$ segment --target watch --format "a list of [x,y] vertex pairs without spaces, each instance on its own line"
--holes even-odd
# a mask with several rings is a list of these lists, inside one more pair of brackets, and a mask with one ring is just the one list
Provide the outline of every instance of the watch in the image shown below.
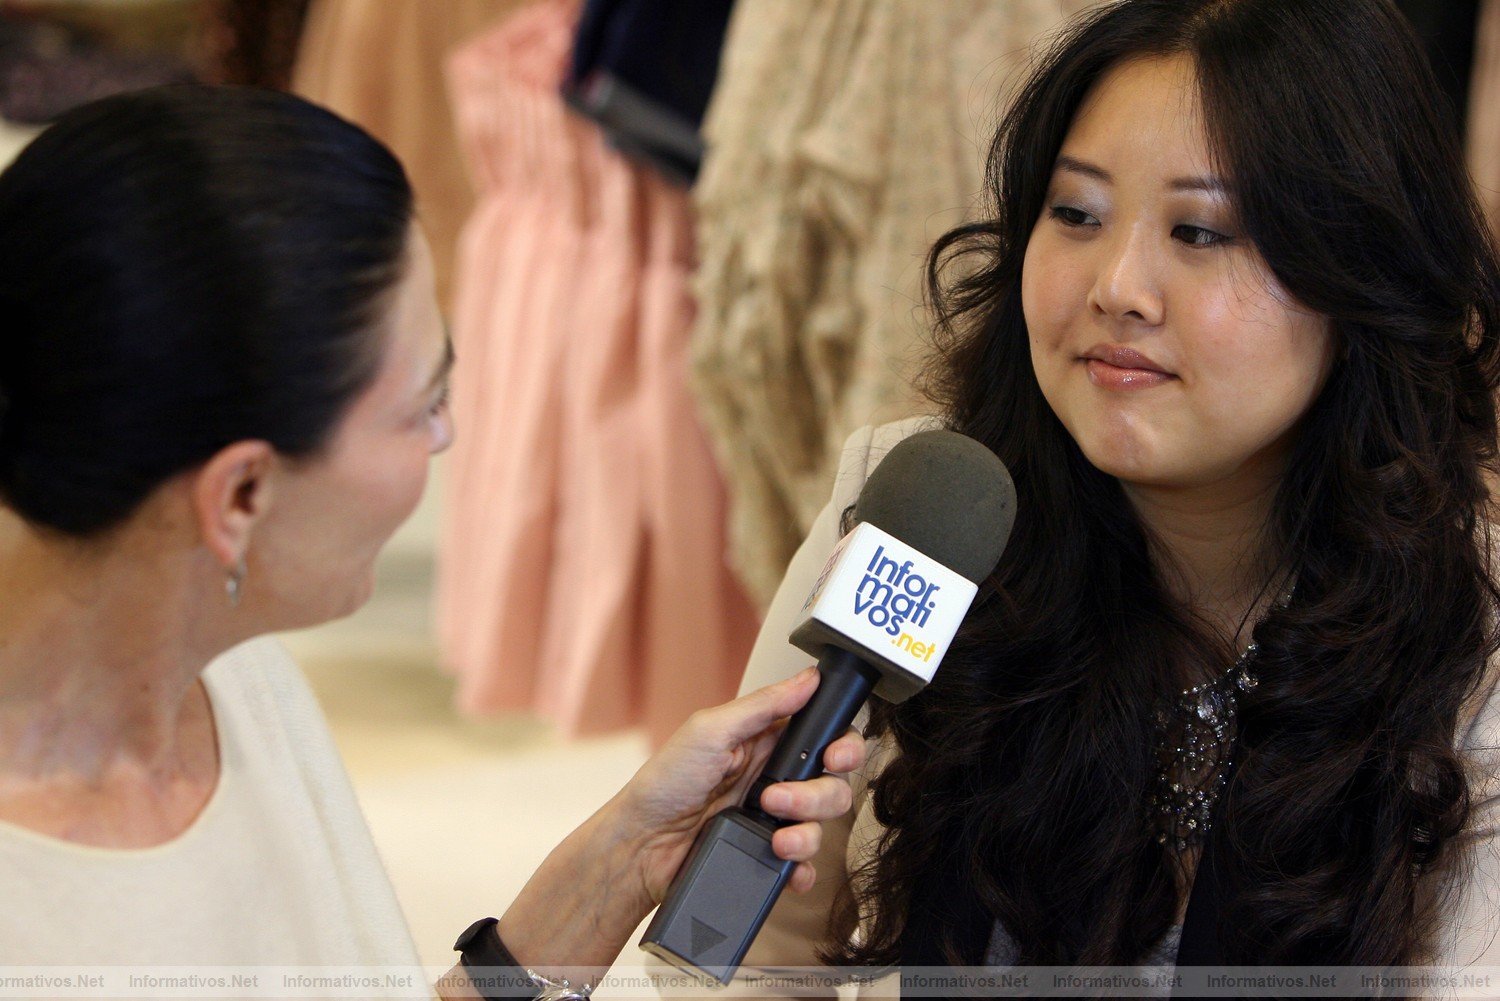
[[537,986],[518,964],[498,935],[496,917],[486,917],[471,924],[459,937],[453,947],[460,952],[460,963],[468,975],[474,990],[490,1001],[533,1001],[537,996]]
[[592,991],[591,984],[574,989],[567,980],[555,982],[519,964],[500,938],[497,927],[499,919],[487,917],[473,923],[457,939],[453,948],[460,953],[460,961],[474,989],[488,1001],[587,1001]]

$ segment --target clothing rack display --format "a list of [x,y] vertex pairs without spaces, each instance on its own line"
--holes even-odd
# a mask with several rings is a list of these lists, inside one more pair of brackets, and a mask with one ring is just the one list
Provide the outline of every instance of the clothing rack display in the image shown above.
[[924,254],[939,234],[970,217],[979,191],[987,140],[1001,104],[1039,37],[1088,4],[1085,0],[946,0],[942,4],[899,0],[741,0],[733,13],[704,130],[709,149],[694,195],[698,211],[699,267],[693,281],[700,309],[694,335],[694,382],[733,496],[731,536],[734,564],[759,602],[769,601],[788,561],[822,505],[845,437],[859,426],[893,420],[923,407],[910,386],[928,341],[921,292]]
[[641,723],[656,741],[665,738],[691,711],[731,696],[759,622],[724,561],[725,495],[687,388],[687,347],[694,309],[687,285],[693,254],[691,209],[684,192],[607,146],[598,127],[568,110],[559,91],[570,53],[578,7],[566,0],[542,0],[459,48],[448,65],[458,127],[480,194],[459,246],[454,320],[457,357],[452,406],[459,433],[451,454],[449,498],[439,562],[438,633],[444,662],[459,678],[461,707],[472,714],[529,708],[575,735]]
[[473,205],[473,190],[459,149],[443,73],[443,61],[453,48],[500,18],[521,8],[529,0],[442,0],[442,16],[434,16],[431,0],[314,0],[309,10],[291,89],[359,124],[389,146],[403,162],[416,192],[419,219],[431,245],[440,302],[446,307],[452,302],[451,284],[458,232]]

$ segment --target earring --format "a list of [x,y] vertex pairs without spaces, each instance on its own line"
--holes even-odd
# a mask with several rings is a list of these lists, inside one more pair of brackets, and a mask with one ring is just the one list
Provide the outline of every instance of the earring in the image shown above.
[[227,572],[226,589],[230,607],[238,607],[240,603],[242,586],[248,570],[242,557],[235,566]]

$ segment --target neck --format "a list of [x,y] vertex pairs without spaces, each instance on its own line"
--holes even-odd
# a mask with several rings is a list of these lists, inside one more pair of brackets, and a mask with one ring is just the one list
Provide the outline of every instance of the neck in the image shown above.
[[194,595],[192,562],[201,558],[189,547],[166,545],[160,535],[126,534],[102,544],[82,544],[41,535],[9,513],[0,511],[0,592],[7,596],[0,608],[0,773],[27,780],[67,777],[93,783],[123,767],[139,775],[169,774],[179,769],[185,718],[202,709],[197,677],[210,659],[237,640],[225,634],[223,613],[208,608],[207,595]]
[[1152,539],[1153,556],[1161,578],[1173,598],[1209,623],[1225,639],[1237,647],[1248,641],[1248,634],[1278,596],[1285,582],[1271,579],[1277,570],[1277,555],[1269,540],[1269,529],[1279,475],[1246,476],[1206,486],[1168,487],[1122,483],[1122,487]]

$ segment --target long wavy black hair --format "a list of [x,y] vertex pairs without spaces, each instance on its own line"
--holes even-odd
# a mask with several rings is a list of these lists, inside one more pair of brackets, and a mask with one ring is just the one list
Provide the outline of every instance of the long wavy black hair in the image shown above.
[[1276,278],[1302,304],[1330,318],[1338,360],[1302,423],[1264,537],[1298,583],[1294,599],[1255,627],[1260,685],[1242,699],[1237,774],[1222,798],[1215,853],[1239,890],[1217,914],[1232,961],[1376,964],[1420,961],[1432,947],[1433,914],[1462,876],[1470,787],[1455,742],[1465,700],[1479,691],[1487,657],[1496,649],[1485,478],[1496,462],[1495,391],[1500,375],[1500,268],[1426,60],[1399,12],[1383,0],[1127,0],[1087,14],[1050,48],[1006,117],[989,154],[989,219],[948,233],[931,252],[929,275],[941,353],[930,387],[954,428],[987,443],[1015,474],[1019,515],[1008,547],[932,685],[902,706],[877,709],[872,722],[900,751],[874,784],[874,811],[886,830],[842,916],[865,915],[859,942],[829,947],[828,960],[854,965],[980,963],[997,920],[1026,964],[1138,962],[1169,929],[1179,904],[1176,856],[1153,837],[1146,797],[1156,769],[1153,715],[1174,694],[1183,664],[1227,670],[1234,652],[1165,589],[1147,534],[1116,480],[1091,466],[1046,403],[1033,373],[1021,303],[1022,260],[1062,142],[1080,102],[1104,72],[1130,58],[1184,54],[1195,61],[1212,153],[1246,230]]

